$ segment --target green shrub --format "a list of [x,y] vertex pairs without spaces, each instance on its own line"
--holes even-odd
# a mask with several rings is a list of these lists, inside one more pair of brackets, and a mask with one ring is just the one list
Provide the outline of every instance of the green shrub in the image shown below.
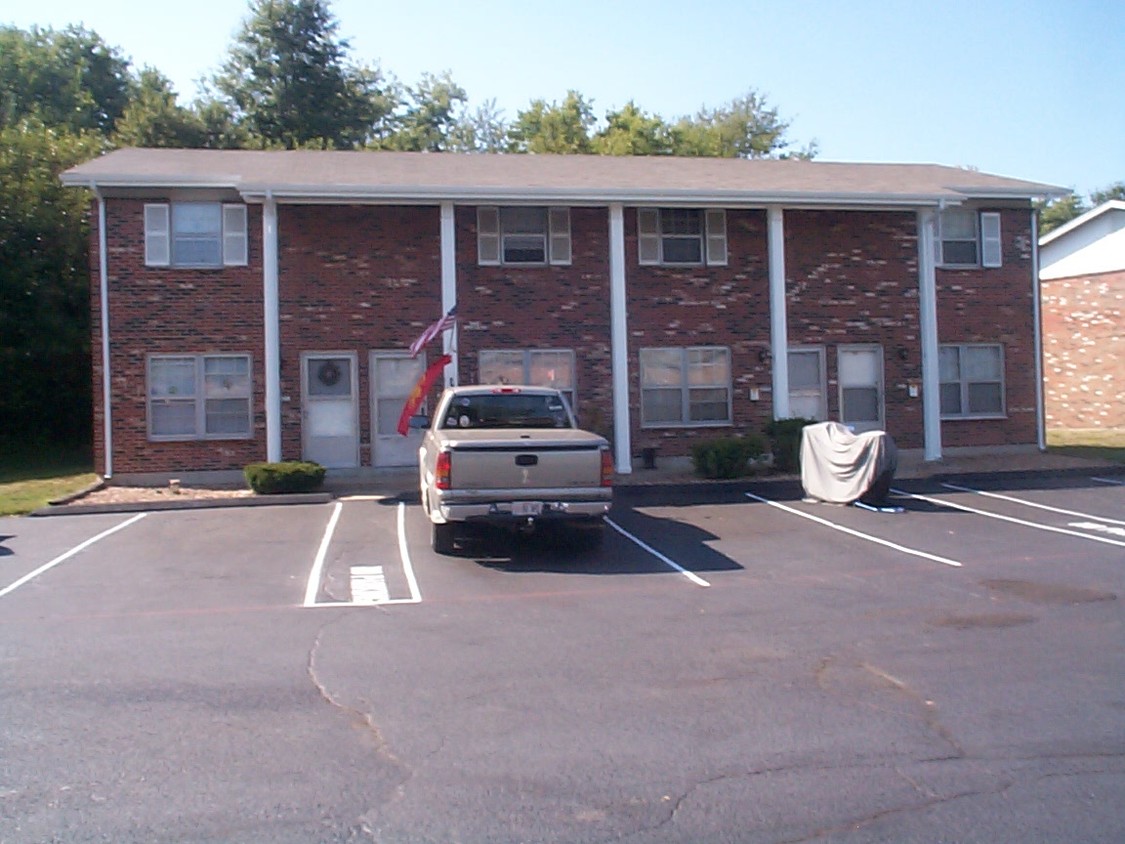
[[706,478],[719,479],[737,478],[747,474],[747,465],[749,460],[761,456],[765,450],[764,439],[756,434],[743,437],[725,438],[695,443],[692,448],[692,459],[696,474]]
[[798,471],[800,463],[799,457],[802,434],[802,429],[808,424],[816,424],[816,420],[797,417],[775,420],[766,427],[766,434],[770,439],[773,456],[773,466],[775,471],[785,473],[793,473]]
[[322,485],[327,470],[317,463],[304,461],[286,461],[277,463],[263,462],[250,464],[245,467],[244,474],[248,484],[255,493],[264,494],[297,493],[314,491]]

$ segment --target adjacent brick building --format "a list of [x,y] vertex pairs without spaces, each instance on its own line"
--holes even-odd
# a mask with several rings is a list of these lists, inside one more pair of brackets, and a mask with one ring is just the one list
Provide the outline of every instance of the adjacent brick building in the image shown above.
[[[583,424],[610,437],[619,471],[629,471],[639,450],[656,445],[662,456],[685,456],[696,440],[761,431],[774,417],[805,416],[888,430],[901,446],[937,460],[944,447],[1034,447],[1042,441],[1033,198],[1058,192],[1048,186],[933,165],[840,164],[800,161],[131,149],[117,151],[64,173],[65,184],[94,189],[97,220],[92,237],[96,443],[100,471],[119,478],[238,470],[251,460],[311,458],[340,471],[412,464],[417,442],[395,431],[405,397],[427,365],[448,351],[445,380],[550,383],[565,390]],[[457,326],[413,360],[406,351],[423,329],[456,306]]]

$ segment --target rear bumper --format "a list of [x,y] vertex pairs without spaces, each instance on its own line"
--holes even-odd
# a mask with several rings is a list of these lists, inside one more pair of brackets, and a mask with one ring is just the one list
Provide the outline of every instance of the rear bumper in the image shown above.
[[435,515],[440,515],[440,521],[451,522],[525,523],[530,519],[534,521],[587,521],[604,517],[610,511],[611,499],[591,501],[542,501],[542,511],[536,515],[517,514],[513,512],[515,502],[509,501],[451,504],[442,503],[436,510]]

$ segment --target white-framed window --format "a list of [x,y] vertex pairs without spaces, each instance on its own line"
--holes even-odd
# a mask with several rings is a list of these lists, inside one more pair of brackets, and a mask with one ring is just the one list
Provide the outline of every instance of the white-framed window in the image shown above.
[[944,209],[939,216],[938,264],[949,267],[1002,267],[1001,216],[998,212],[979,212],[969,209]]
[[562,207],[513,206],[507,207],[481,206],[477,209],[478,265],[569,265],[571,260],[570,208]]
[[150,266],[164,266],[194,268],[218,268],[224,266],[245,266],[248,262],[248,236],[246,206],[242,204],[225,204],[217,202],[194,202],[149,203],[144,206],[145,265]]
[[479,354],[479,382],[483,384],[520,384],[556,388],[564,394],[572,411],[577,413],[575,382],[575,355],[573,350],[559,349],[525,349],[521,350],[482,350]]
[[638,208],[638,260],[641,265],[719,266],[727,263],[726,212],[722,209],[674,208]]
[[957,345],[942,345],[939,350],[940,394],[940,409],[942,418],[991,417],[1002,417],[1006,414],[1004,400],[1004,369],[1003,350],[1001,344],[961,344]]
[[731,361],[729,347],[660,347],[640,349],[640,368],[642,427],[694,426],[723,426],[731,424]]
[[149,355],[147,363],[148,435],[153,440],[230,439],[251,437],[251,395],[250,356],[245,354],[171,355]]
[[825,366],[825,347],[790,347],[788,351],[789,396],[790,416],[821,421],[827,420],[827,396]]

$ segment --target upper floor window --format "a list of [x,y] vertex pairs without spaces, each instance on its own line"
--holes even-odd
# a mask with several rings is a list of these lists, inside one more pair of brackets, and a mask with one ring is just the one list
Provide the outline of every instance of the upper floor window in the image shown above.
[[980,212],[964,209],[948,209],[941,212],[939,219],[938,261],[940,265],[952,267],[1001,267],[1002,261],[1000,214],[995,212]]
[[1004,415],[1004,388],[1002,347],[998,344],[941,345],[939,353],[940,391],[940,409],[942,417],[996,417]]
[[565,396],[572,411],[576,411],[575,380],[575,356],[573,350],[547,349],[483,350],[479,353],[479,382],[483,384],[508,384],[550,387],[560,390]]
[[251,402],[250,359],[248,355],[153,355],[148,358],[149,438],[157,440],[218,439],[248,438],[251,434]]
[[729,425],[731,421],[731,365],[729,347],[664,347],[660,348],[644,348],[640,350],[640,363],[642,424],[646,427],[690,425],[706,426]]
[[638,263],[645,265],[727,265],[726,217],[724,209],[670,208],[639,208],[638,213]]
[[197,268],[215,268],[225,266],[245,266],[248,262],[248,243],[246,206],[242,204],[224,204],[216,202],[174,202],[156,204],[152,203],[144,205],[145,262],[146,266],[167,266]]
[[479,265],[567,265],[571,263],[570,213],[568,208],[523,206],[500,207],[482,206],[477,208],[478,261]]

